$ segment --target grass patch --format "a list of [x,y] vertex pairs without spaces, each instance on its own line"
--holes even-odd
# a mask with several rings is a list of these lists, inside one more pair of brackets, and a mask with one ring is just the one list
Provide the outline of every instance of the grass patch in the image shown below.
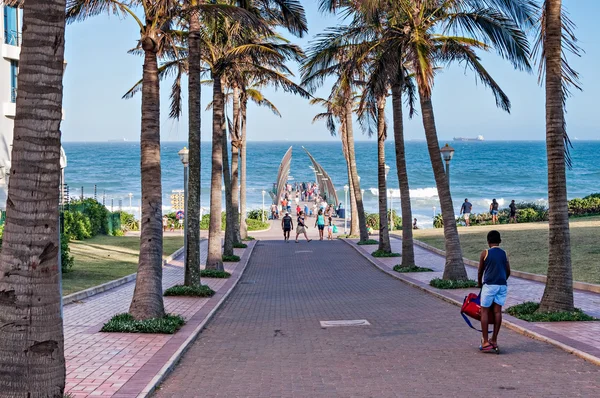
[[234,243],[233,246],[234,248],[243,249],[247,248],[248,247],[247,244],[241,243],[237,242],[239,243]]
[[242,239],[242,241],[254,241],[255,239],[255,238],[251,236],[247,236],[247,237]]
[[399,257],[402,256],[398,253],[392,253],[394,252],[389,253],[381,250],[377,250],[372,253],[373,258],[374,257],[383,258],[395,257]]
[[[63,290],[63,296],[79,291],[129,275],[137,271],[139,251],[139,237],[131,236],[116,237],[112,236],[97,236],[83,241],[72,241],[70,245],[71,253],[74,257],[74,265],[70,272],[63,274],[62,278]],[[163,238],[163,258],[167,257],[183,246],[184,236],[169,236]]]
[[194,286],[176,285],[169,288],[164,292],[164,296],[177,296],[200,297],[211,297],[216,293],[207,285]]
[[505,309],[507,313],[517,318],[530,322],[553,322],[576,321],[597,321],[600,320],[584,313],[581,309],[577,308],[571,312],[566,311],[560,312],[536,312],[539,308],[539,303],[531,302],[526,302]]
[[184,318],[178,315],[168,314],[161,318],[154,318],[146,320],[135,320],[132,315],[125,313],[115,315],[102,327],[101,332],[139,333],[150,333],[173,334],[185,324]]
[[430,286],[440,289],[459,289],[472,288],[477,287],[477,282],[473,280],[456,280],[458,281],[451,280],[447,280],[436,278],[430,281]]
[[230,255],[232,256],[224,255],[222,257],[222,261],[225,262],[238,262],[240,261],[240,257],[236,255]]
[[201,277],[204,278],[218,278],[225,279],[223,278],[228,278],[232,275],[229,272],[211,269],[203,269],[205,270],[201,270]]
[[369,239],[366,241],[361,241],[357,242],[357,245],[370,245],[379,244],[379,241],[373,239]]
[[394,265],[393,270],[400,273],[404,273],[423,272],[433,272],[433,270],[429,268],[416,266],[416,265],[403,266],[399,264],[395,266]]
[[[502,247],[509,253],[512,269],[537,274],[545,275],[547,271],[548,253],[548,223],[531,223],[500,225],[471,228],[459,228],[460,239],[464,257],[478,262],[481,251],[487,248],[486,235],[492,229],[498,230],[502,236]],[[577,281],[600,284],[600,246],[598,246],[598,231],[600,227],[600,216],[570,219],[571,248],[572,256],[573,278]],[[444,251],[443,229],[422,229],[414,231],[414,238]]]

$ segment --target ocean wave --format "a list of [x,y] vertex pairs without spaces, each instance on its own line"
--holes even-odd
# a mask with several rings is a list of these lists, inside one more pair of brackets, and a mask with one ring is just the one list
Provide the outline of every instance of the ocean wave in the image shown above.
[[[411,199],[416,198],[437,198],[438,196],[437,188],[433,187],[426,188],[422,188],[410,189],[410,195]],[[400,189],[388,189],[388,196],[391,191],[391,196],[395,198],[400,198]],[[368,191],[374,196],[378,196],[379,192],[378,188],[369,188]]]

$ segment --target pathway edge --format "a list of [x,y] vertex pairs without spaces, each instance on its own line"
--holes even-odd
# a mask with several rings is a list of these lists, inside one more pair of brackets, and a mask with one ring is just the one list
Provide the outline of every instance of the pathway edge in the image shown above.
[[241,270],[236,280],[215,306],[204,319],[188,337],[179,348],[167,361],[161,369],[145,387],[138,396],[138,398],[144,398],[148,397],[153,393],[157,386],[161,384],[176,365],[191,345],[197,338],[200,333],[226,300],[237,285],[241,279],[247,267],[257,241],[248,242],[248,254],[243,264],[241,264]]
[[[547,336],[542,333],[537,332],[519,324],[524,322],[507,314],[503,314],[503,325],[516,332],[523,335],[552,345],[600,367],[600,357],[593,355]],[[422,282],[400,274],[388,270],[386,266],[352,241],[344,238],[342,240],[353,248],[379,270],[395,278],[412,287],[416,288],[451,304],[461,307],[462,303],[435,290],[428,285]]]

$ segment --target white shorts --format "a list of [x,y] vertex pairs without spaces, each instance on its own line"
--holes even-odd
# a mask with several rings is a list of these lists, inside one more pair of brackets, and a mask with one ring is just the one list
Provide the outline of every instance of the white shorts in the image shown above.
[[463,213],[464,219],[469,219],[470,217],[470,213]]

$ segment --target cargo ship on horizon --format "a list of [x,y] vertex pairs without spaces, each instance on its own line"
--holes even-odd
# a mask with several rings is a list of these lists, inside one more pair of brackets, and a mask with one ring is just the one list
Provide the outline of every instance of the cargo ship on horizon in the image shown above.
[[482,135],[478,135],[476,138],[464,137],[454,137],[453,140],[456,141],[466,142],[475,141],[484,141],[484,137]]

